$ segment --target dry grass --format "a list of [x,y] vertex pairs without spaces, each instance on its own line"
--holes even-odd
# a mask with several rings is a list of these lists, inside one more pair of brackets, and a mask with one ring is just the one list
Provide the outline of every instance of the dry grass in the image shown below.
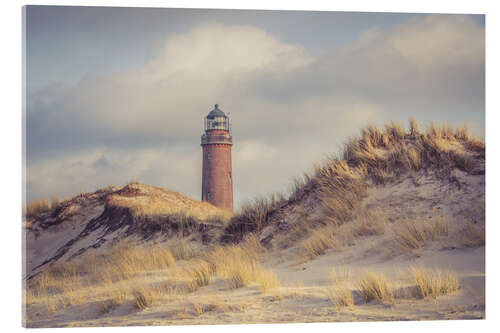
[[177,239],[169,240],[167,244],[170,251],[176,260],[188,260],[196,256],[197,252],[194,246],[189,241],[184,238],[179,238]]
[[225,246],[219,246],[215,248],[207,254],[206,259],[211,265],[214,273],[217,277],[228,280],[230,288],[238,288],[251,285],[256,284],[259,290],[264,293],[271,289],[280,287],[279,280],[273,271],[265,268],[260,264],[259,259],[261,254],[264,250],[255,236],[250,236],[237,246],[233,245]]
[[393,228],[395,236],[394,240],[395,248],[404,253],[407,253],[420,248],[431,242],[436,241],[444,237],[448,236],[448,227],[447,220],[441,216],[437,215],[429,220],[417,219],[415,220],[402,222]]
[[139,310],[143,310],[154,305],[158,301],[164,302],[169,301],[169,297],[175,294],[176,290],[169,284],[162,283],[153,285],[141,281],[129,284],[128,290],[126,285],[114,295],[114,298],[110,298],[117,304],[122,304],[126,299],[127,301],[129,295],[132,295],[133,305]]
[[100,303],[101,307],[101,313],[107,313],[112,310],[121,305],[131,296],[129,288],[126,284],[120,283],[116,286],[109,286],[107,289],[106,287],[105,296],[106,299]]
[[[439,173],[443,178],[453,170],[458,169],[471,174],[484,172],[477,168],[481,159],[484,159],[484,143],[470,137],[467,127],[453,129],[445,124],[439,125],[431,124],[425,131],[421,131],[416,121],[412,119],[407,130],[393,121],[382,130],[372,125],[362,129],[360,138],[350,138],[345,144],[340,157],[330,157],[320,165],[316,166],[313,172],[297,179],[293,184],[291,193],[286,199],[282,196],[275,196],[269,199],[260,199],[246,206],[242,212],[234,216],[225,230],[224,241],[238,242],[248,233],[262,230],[263,227],[280,221],[288,207],[303,203],[308,198],[319,203],[316,207],[309,207],[309,211],[321,211],[319,226],[328,223],[340,225],[353,219],[353,213],[358,209],[368,186],[374,184],[382,184],[399,179],[403,174],[413,174],[421,170],[431,168]],[[318,227],[318,222],[303,218],[303,222],[293,225],[297,235],[308,236],[310,230]],[[370,230],[361,230],[368,225],[362,225],[359,233],[381,232],[381,228]]]
[[334,286],[330,286],[325,288],[325,293],[328,299],[336,309],[338,311],[346,307],[350,309],[354,309],[354,300],[352,292],[349,288],[344,285],[338,285]]
[[88,261],[84,263],[84,266],[96,267],[99,267],[99,272],[96,272],[105,280],[109,278],[112,281],[117,281],[134,277],[139,272],[159,270],[164,270],[175,265],[175,259],[171,252],[169,247],[163,244],[148,246],[144,245],[138,246],[126,241],[121,241],[110,250],[105,257],[96,258],[97,261],[103,260],[103,263]]
[[183,270],[183,279],[186,280],[186,288],[188,292],[193,292],[197,290],[201,287],[207,286],[209,284],[214,273],[213,267],[207,261],[203,260],[197,260],[191,264],[187,268]]
[[56,209],[61,203],[62,202],[60,198],[56,196],[51,199],[51,203],[50,205],[51,209]]
[[387,280],[384,274],[380,273],[370,272],[366,272],[363,278],[357,283],[358,290],[364,302],[369,302],[373,300],[376,300],[384,304],[390,305],[394,305],[394,297],[393,290],[391,286]]
[[413,267],[410,270],[411,275],[416,286],[416,292],[415,296],[422,298],[428,297],[432,297],[434,298],[441,295],[445,295],[456,291],[460,289],[460,282],[456,274],[448,270],[443,271],[438,269],[433,270]]
[[206,202],[199,202],[182,195],[176,192],[170,191],[162,188],[142,185],[136,182],[130,183],[114,194],[108,196],[107,203],[112,206],[126,208],[130,210],[134,216],[140,217],[170,215],[170,216],[191,217],[202,220],[211,219],[219,219],[226,221],[231,217],[231,213],[223,211]]
[[77,304],[83,295],[78,291],[93,284],[102,285],[108,285],[135,277],[138,273],[150,271],[164,270],[175,266],[175,260],[168,247],[163,245],[149,246],[134,246],[131,242],[123,241],[107,251],[106,255],[84,255],[80,258],[51,265],[39,275],[28,282],[27,286],[31,299],[60,294],[69,305]]
[[269,224],[272,212],[276,211],[282,206],[285,201],[284,195],[278,194],[274,194],[267,198],[257,198],[252,201],[244,203],[239,213],[232,217],[225,231],[227,236],[231,235],[231,241],[240,241],[248,234],[255,233],[260,231]]
[[321,255],[325,254],[329,250],[342,251],[342,243],[337,233],[337,228],[334,224],[329,224],[329,225],[317,228],[318,229],[313,230],[311,235],[307,239],[302,242],[301,247],[302,251],[300,252],[308,259],[313,259]]
[[231,263],[233,264],[226,265],[224,273],[221,274],[221,276],[225,276],[229,279],[231,288],[239,288],[247,286],[256,280],[257,262],[248,262],[244,263],[238,262]]
[[202,303],[190,302],[190,304],[195,315],[199,316],[204,314],[208,312],[221,311],[224,313],[237,312],[244,312],[248,310],[249,304],[243,303],[229,303],[218,298],[214,298],[213,300],[206,303]]
[[261,268],[257,267],[258,269],[254,272],[255,276],[255,283],[257,284],[258,288],[261,293],[265,293],[270,290],[277,289],[281,286],[280,281],[277,276],[275,272],[271,269],[267,268]]
[[[143,310],[161,302],[168,302],[187,292],[193,292],[210,284],[215,277],[226,280],[231,288],[253,285],[262,293],[280,288],[280,282],[273,270],[263,267],[260,263],[260,257],[264,250],[256,237],[249,236],[239,246],[215,246],[206,255],[186,256],[184,249],[179,256],[184,258],[191,257],[189,261],[178,265],[170,250],[174,243],[166,243],[149,246],[135,244],[123,240],[105,251],[105,255],[84,254],[77,259],[53,265],[27,283],[27,287],[24,291],[24,303],[27,307],[26,318],[41,318],[50,316],[66,308],[91,303],[97,304],[100,315],[104,315],[126,302],[131,302],[137,310]],[[245,306],[223,303],[220,308],[226,311],[243,311]],[[149,274],[154,274],[162,279],[153,281],[148,279]],[[205,305],[197,310],[207,311]]]
[[330,278],[330,282],[333,284],[346,281],[350,278],[351,273],[349,269],[346,267],[336,267],[330,271],[329,278]]
[[386,224],[384,215],[381,210],[375,209],[371,211],[364,211],[359,214],[354,222],[352,226],[352,231],[353,235],[358,237],[362,236],[366,236],[381,235],[385,233]]
[[153,289],[140,285],[138,285],[133,291],[134,304],[137,309],[142,310],[146,309],[152,305],[155,297],[155,292]]
[[332,159],[328,159],[323,167],[317,169],[314,178],[318,185],[318,192],[321,205],[321,210],[324,221],[338,226],[351,219],[353,212],[358,209],[362,198],[366,191],[366,184],[364,181],[366,171],[365,166],[353,168],[344,160]]
[[25,213],[27,217],[30,217],[35,216],[43,212],[49,211],[50,209],[49,201],[45,199],[41,199],[39,200],[35,200],[27,204],[25,208]]

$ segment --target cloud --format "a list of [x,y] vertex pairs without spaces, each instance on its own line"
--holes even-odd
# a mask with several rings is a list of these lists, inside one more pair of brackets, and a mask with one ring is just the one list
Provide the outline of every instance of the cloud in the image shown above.
[[105,75],[90,74],[74,87],[51,86],[28,96],[27,124],[28,172],[28,197],[47,196],[115,183],[120,184],[134,178],[151,184],[169,187],[198,198],[201,173],[199,138],[202,131],[202,119],[216,102],[231,115],[234,137],[233,160],[235,195],[238,201],[285,188],[291,178],[299,175],[328,153],[336,152],[343,141],[368,122],[382,124],[393,119],[405,122],[411,115],[422,121],[470,122],[479,135],[484,129],[484,29],[467,16],[453,15],[430,15],[412,19],[389,30],[369,29],[349,44],[338,46],[319,56],[312,56],[302,46],[286,43],[256,27],[224,25],[212,22],[200,25],[187,32],[169,38],[144,65]]
[[34,167],[28,167],[26,181],[28,194],[31,198],[56,196],[66,197],[71,196],[81,191],[92,191],[110,185],[121,185],[131,180],[136,180],[153,185],[166,187],[196,198],[198,189],[201,185],[201,179],[188,179],[195,174],[202,172],[198,170],[201,165],[201,160],[197,152],[175,152],[158,149],[151,149],[129,150],[96,148],[91,150],[66,154],[37,163]]

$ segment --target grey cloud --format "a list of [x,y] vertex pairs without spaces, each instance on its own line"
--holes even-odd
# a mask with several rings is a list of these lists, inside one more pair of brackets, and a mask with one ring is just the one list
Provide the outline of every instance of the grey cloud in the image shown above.
[[[402,23],[389,31],[371,29],[362,34],[357,41],[330,49],[327,53],[314,57],[300,46],[284,43],[258,28],[249,26],[230,26],[214,23],[199,26],[186,33],[171,37],[144,66],[126,69],[111,75],[90,75],[63,94],[57,92],[57,87],[28,96],[27,125],[29,195],[33,197],[53,192],[67,192],[92,181],[95,186],[124,182],[133,178],[153,184],[169,187],[198,198],[201,165],[199,142],[203,117],[217,101],[223,110],[231,113],[235,142],[234,155],[235,194],[239,200],[285,188],[289,180],[320,160],[325,153],[336,152],[347,136],[355,134],[368,122],[383,124],[393,119],[406,121],[410,115],[422,121],[447,121],[453,124],[467,121],[482,135],[484,119],[484,28],[466,16],[431,15]],[[71,184],[73,175],[79,175],[81,182]],[[58,175],[57,170],[63,168],[67,171]]]
[[94,168],[99,169],[105,169],[111,166],[111,164],[107,158],[103,155],[95,161],[92,165]]

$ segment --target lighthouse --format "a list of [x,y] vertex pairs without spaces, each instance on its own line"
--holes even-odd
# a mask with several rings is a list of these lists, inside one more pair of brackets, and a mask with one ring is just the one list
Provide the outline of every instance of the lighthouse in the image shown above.
[[231,157],[232,139],[232,135],[228,116],[215,104],[214,109],[210,111],[204,120],[204,132],[201,138],[201,143],[203,154],[202,179],[202,201],[206,201],[224,210],[233,211],[232,161]]

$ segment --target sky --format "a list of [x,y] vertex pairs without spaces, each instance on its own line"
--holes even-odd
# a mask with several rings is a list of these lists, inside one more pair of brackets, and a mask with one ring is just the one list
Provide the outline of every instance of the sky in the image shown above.
[[216,103],[230,116],[233,132],[233,174],[235,207],[254,198],[289,189],[293,179],[310,170],[328,155],[338,153],[348,137],[355,135],[367,124],[383,125],[393,120],[406,126],[409,118],[414,117],[424,127],[432,121],[457,126],[467,123],[474,135],[484,137],[485,107],[485,28],[484,15],[469,15],[230,10],[28,6],[25,13],[26,101],[25,163],[27,200],[71,196],[82,191],[92,191],[108,185],[122,185],[132,180],[177,191],[196,199],[201,197],[201,138],[204,118]]

